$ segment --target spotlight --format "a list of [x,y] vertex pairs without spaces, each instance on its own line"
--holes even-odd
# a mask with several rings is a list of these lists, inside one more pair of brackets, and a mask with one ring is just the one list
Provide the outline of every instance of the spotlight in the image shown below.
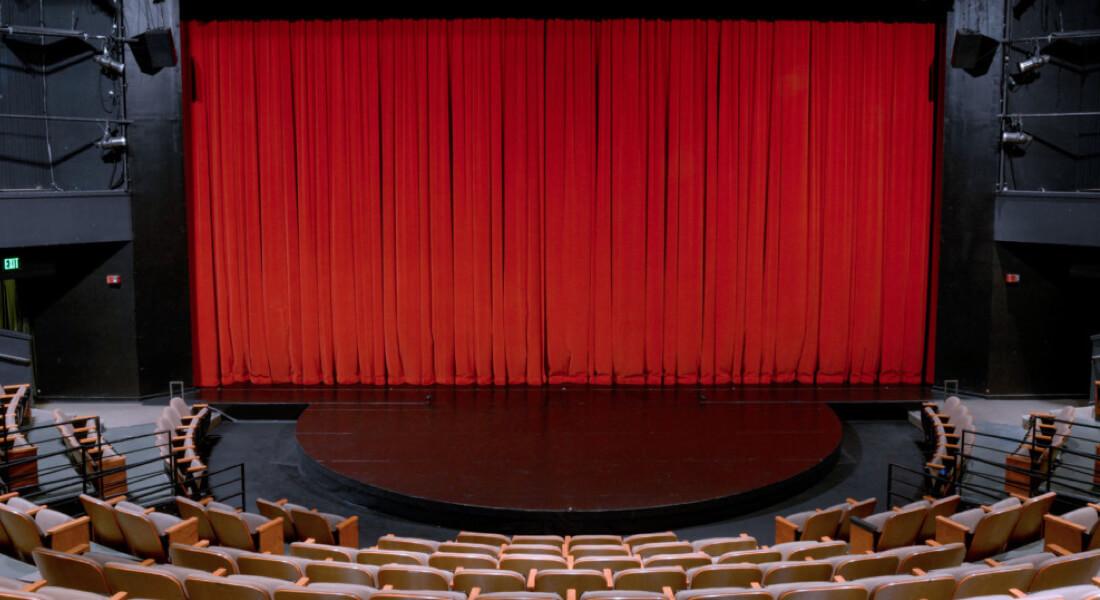
[[1020,73],[1027,73],[1038,69],[1050,62],[1051,58],[1049,55],[1038,53],[1018,63],[1018,68]]
[[118,150],[119,151],[125,150],[127,146],[127,140],[125,135],[116,135],[106,136],[106,135],[95,145],[103,150],[108,151]]
[[125,64],[112,58],[106,46],[105,45],[103,53],[94,56],[93,61],[101,66],[105,73],[116,76],[121,76],[124,72],[125,68]]
[[1002,143],[1006,145],[1023,146],[1028,144],[1033,140],[1033,136],[1023,131],[1004,131],[1002,134]]

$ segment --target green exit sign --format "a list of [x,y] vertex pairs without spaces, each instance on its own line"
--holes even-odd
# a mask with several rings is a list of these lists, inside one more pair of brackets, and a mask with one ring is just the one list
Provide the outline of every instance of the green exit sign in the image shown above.
[[20,269],[20,257],[4,257],[3,260],[3,271],[14,271]]

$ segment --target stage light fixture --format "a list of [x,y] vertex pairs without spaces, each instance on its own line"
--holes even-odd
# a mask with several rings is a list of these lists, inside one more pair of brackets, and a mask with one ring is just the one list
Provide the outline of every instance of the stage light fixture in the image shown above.
[[107,47],[105,45],[103,52],[94,57],[93,61],[100,65],[104,72],[110,75],[119,76],[123,75],[125,68],[125,64],[120,61],[114,60],[110,54]]
[[125,135],[105,135],[100,141],[96,142],[96,146],[106,151],[121,151],[126,149],[127,145],[127,140]]
[[1027,145],[1033,140],[1033,136],[1023,131],[1003,131],[1001,140],[1004,145],[1022,146]]
[[1019,73],[1027,73],[1038,69],[1051,61],[1051,57],[1045,54],[1037,53],[1017,64]]

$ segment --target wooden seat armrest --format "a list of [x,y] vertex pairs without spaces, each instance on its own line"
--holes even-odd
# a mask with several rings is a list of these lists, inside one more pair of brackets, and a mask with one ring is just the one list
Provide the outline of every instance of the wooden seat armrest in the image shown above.
[[675,594],[670,586],[662,586],[662,592],[665,600],[675,600]]
[[73,428],[72,431],[75,434],[81,434],[85,433],[94,432],[96,428],[88,426]]
[[359,517],[353,514],[336,524],[336,540],[338,545],[351,548],[359,548]]
[[195,415],[181,415],[180,419],[182,420],[180,421],[190,421],[195,419],[198,417]]
[[81,546],[87,546],[90,542],[90,517],[82,516],[49,529],[45,532],[49,538],[49,544],[51,549],[67,552],[71,552]]
[[145,515],[148,515],[153,513],[157,511],[156,510],[155,507],[148,507],[143,510],[143,511]]
[[970,529],[964,525],[956,522],[939,514],[936,518],[936,533],[935,537],[936,541],[942,544],[955,543],[966,543],[968,535],[970,534]]
[[39,579],[23,587],[22,591],[29,592],[35,592],[41,588],[47,585],[49,583],[44,579]]
[[47,507],[47,505],[42,504],[34,506],[34,507],[23,512],[28,516],[34,516],[39,512]]
[[192,407],[196,409],[200,409],[209,408],[209,405],[206,403],[196,403],[191,405]]
[[0,495],[0,503],[5,503],[12,498],[19,496],[19,492],[9,492],[4,494]]
[[227,577],[228,573],[227,568],[222,567],[215,570],[212,575],[216,577]]
[[1027,594],[1019,589],[1015,588],[1009,588],[1009,594],[1016,598],[1024,598]]
[[118,495],[104,501],[108,504],[112,505],[116,505],[121,502],[126,501],[127,497],[126,495]]
[[148,559],[142,560],[139,564],[142,566],[147,566],[145,567],[156,565],[155,560],[151,558],[146,558]]
[[[469,596],[468,594],[467,600],[476,600],[480,595],[481,591],[481,587],[473,587],[470,591]],[[456,572],[457,574],[457,569]]]
[[186,468],[185,472],[190,474],[200,472],[206,470],[206,466],[201,464]]
[[304,576],[294,582],[294,585],[303,586],[307,586],[309,582],[310,581],[308,577]]
[[263,552],[269,552],[273,554],[283,554],[283,517],[276,517],[256,527],[257,547],[258,551]]
[[204,506],[206,506],[215,500],[212,496],[208,496],[199,500],[198,503]]
[[942,546],[942,544],[934,539],[929,539],[925,540],[926,545],[933,547],[938,547]]
[[999,562],[992,558],[987,558],[983,561],[989,566],[992,567],[996,567],[1000,566],[1000,562]]
[[173,452],[184,452],[188,450],[194,450],[195,446],[193,444],[189,444],[182,446],[174,448],[173,447]]
[[923,576],[927,574],[928,573],[924,570],[920,568],[913,568],[912,571],[913,575],[918,576]]
[[604,568],[602,571],[608,588],[610,589],[614,587],[613,578],[613,574],[610,568]]
[[942,470],[946,468],[943,464],[931,462],[927,462],[925,465],[926,467],[931,468],[937,470]]
[[286,498],[281,498],[279,499],[274,501],[273,504],[280,506],[282,506],[288,503],[288,499]]
[[533,568],[529,570],[527,579],[526,583],[526,587],[528,590],[532,590],[535,588],[535,584],[537,573],[537,569]]
[[193,435],[183,435],[181,436],[170,436],[170,442],[188,442],[189,445],[193,443]]

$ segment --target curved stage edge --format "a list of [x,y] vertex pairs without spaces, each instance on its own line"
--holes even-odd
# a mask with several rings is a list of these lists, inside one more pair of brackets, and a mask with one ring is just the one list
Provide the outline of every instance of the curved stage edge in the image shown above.
[[843,435],[840,414],[868,409],[879,417],[885,408],[898,416],[928,396],[921,387],[899,394],[894,390],[878,403],[866,399],[845,401],[830,388],[827,402],[802,391],[785,401],[771,388],[754,397],[719,389],[527,389],[523,390],[357,389],[231,389],[203,391],[203,399],[237,417],[256,418],[270,410],[299,413],[296,431],[299,471],[319,492],[399,517],[453,528],[532,533],[632,532],[675,528],[734,517],[783,499],[808,488],[828,474],[838,461]]

